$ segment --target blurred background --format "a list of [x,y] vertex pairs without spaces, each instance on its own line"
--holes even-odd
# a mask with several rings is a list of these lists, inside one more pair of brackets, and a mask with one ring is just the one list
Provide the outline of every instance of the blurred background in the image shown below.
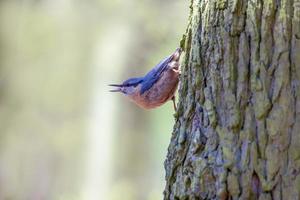
[[108,92],[110,83],[119,83],[130,77],[142,75],[177,48],[187,23],[189,2],[181,0],[105,0],[0,0],[0,200],[155,200],[162,199],[164,186],[164,169],[163,165],[174,121],[173,116],[173,107],[171,101],[157,109],[149,111],[142,110],[127,100],[122,95]]

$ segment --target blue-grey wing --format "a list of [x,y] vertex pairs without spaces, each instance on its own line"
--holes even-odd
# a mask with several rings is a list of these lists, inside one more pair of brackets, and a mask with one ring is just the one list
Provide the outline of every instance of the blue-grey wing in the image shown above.
[[153,85],[154,84],[158,81],[163,71],[165,71],[168,66],[168,64],[172,61],[173,57],[173,55],[170,55],[170,56],[164,59],[159,63],[150,71],[144,76],[142,84],[141,91],[140,93],[142,94],[146,91],[150,89]]
[[109,86],[120,87],[128,87],[133,86],[135,87],[142,82],[143,82],[143,77],[134,77],[136,78],[132,78],[128,79],[121,84],[109,84]]
[[123,82],[122,86],[128,87],[129,86],[136,86],[142,82],[143,81],[143,77],[137,77],[135,78],[131,78]]

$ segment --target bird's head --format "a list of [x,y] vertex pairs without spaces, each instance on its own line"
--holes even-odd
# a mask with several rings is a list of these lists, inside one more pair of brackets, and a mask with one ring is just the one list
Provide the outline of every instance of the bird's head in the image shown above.
[[131,78],[125,81],[121,84],[111,84],[108,86],[112,86],[117,88],[115,89],[110,90],[110,92],[120,92],[124,94],[129,96],[134,94],[135,93],[138,86],[138,85],[142,83],[143,79],[141,78]]

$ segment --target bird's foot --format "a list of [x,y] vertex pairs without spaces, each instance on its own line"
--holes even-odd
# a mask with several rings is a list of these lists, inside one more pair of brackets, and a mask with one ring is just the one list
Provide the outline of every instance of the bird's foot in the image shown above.
[[179,73],[177,74],[181,75],[181,71],[182,70],[178,69],[173,68],[172,70],[176,73]]
[[174,110],[176,113],[177,109],[175,100],[175,96],[173,96],[172,99]]

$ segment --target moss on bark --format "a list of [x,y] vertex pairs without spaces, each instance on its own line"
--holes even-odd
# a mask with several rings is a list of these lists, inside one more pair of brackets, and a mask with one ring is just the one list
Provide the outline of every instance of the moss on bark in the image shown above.
[[192,0],[189,21],[186,32],[181,43],[185,53],[182,65],[182,73],[179,94],[178,112],[174,115],[176,120],[165,163],[166,175],[166,187],[164,193],[164,200],[229,199],[300,199],[300,42],[300,0],[202,0]]

